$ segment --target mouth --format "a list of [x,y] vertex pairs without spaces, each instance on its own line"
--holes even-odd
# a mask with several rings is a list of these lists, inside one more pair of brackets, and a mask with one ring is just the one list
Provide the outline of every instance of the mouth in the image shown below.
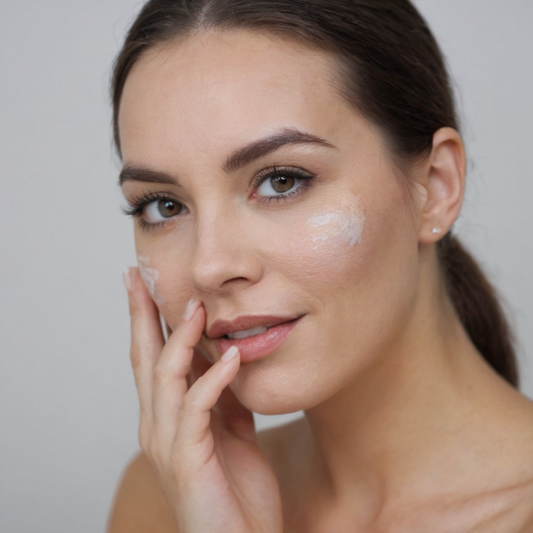
[[236,331],[232,333],[226,333],[223,337],[227,339],[233,339],[240,340],[254,336],[263,334],[265,333],[274,326],[256,326],[258,327],[251,328],[246,330]]
[[234,329],[234,331],[228,332],[217,338],[213,339],[218,350],[221,355],[232,346],[236,346],[239,350],[242,364],[247,363],[264,357],[280,347],[303,316],[303,315],[296,318],[282,321],[279,320],[273,324],[260,325],[245,329]]
[[232,320],[217,319],[210,325],[206,327],[205,334],[208,339],[214,340],[223,337],[234,339],[243,339],[248,337],[262,334],[277,325],[295,320],[303,315],[294,315],[290,316],[260,315],[242,315]]

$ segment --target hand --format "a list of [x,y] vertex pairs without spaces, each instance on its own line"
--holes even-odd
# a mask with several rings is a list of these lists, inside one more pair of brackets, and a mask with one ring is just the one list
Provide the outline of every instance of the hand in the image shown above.
[[199,301],[194,304],[165,344],[157,309],[141,279],[137,268],[131,268],[126,279],[129,299],[132,333],[131,358],[140,404],[140,418],[139,439],[142,451],[147,455],[175,517],[179,533],[280,533],[283,529],[279,486],[272,470],[257,444],[252,413],[243,407],[228,387],[240,368],[240,355],[234,346],[225,353],[235,355],[226,361],[222,359],[212,365],[195,349],[205,326],[205,310]]

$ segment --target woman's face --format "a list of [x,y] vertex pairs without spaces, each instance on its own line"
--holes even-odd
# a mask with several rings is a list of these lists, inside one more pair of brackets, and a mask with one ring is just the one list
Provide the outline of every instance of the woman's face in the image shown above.
[[[399,338],[413,306],[418,280],[418,232],[413,220],[413,209],[392,167],[376,130],[338,95],[332,58],[324,53],[261,34],[242,31],[236,32],[207,32],[147,52],[132,69],[125,85],[118,122],[124,163],[123,192],[132,205],[140,200],[135,227],[135,242],[141,273],[168,326],[175,329],[190,298],[202,300],[208,319],[200,347],[214,362],[220,358],[222,348],[232,342],[209,339],[210,327],[218,320],[232,321],[243,316],[274,316],[284,320],[298,318],[280,346],[242,365],[232,387],[240,401],[250,409],[267,415],[311,408],[357,378]],[[243,350],[243,361],[257,352]]]

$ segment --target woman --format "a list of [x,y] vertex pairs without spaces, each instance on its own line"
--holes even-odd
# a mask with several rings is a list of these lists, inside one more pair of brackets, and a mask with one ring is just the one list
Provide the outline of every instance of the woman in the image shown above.
[[[138,266],[125,274],[132,320],[132,361],[141,407],[139,438],[143,453],[129,466],[115,500],[108,531],[253,532],[470,532],[533,531],[533,404],[517,391],[518,379],[510,332],[493,291],[476,264],[450,232],[464,199],[465,155],[443,58],[427,26],[408,0],[320,0],[247,2],[239,0],[152,0],[145,5],[130,31],[114,68],[113,89],[115,140],[124,165],[120,180],[135,226]],[[271,414],[305,410],[305,419],[255,435],[251,411]],[[169,336],[165,343],[160,316]]]

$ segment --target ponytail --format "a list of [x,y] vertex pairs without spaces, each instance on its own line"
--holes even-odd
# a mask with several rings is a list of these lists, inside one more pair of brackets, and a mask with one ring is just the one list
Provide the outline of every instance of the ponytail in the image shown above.
[[495,291],[474,259],[465,249],[456,237],[449,233],[438,243],[437,247],[440,264],[445,278],[447,290],[456,311],[461,321],[474,345],[491,367],[515,388],[519,387],[519,379],[516,356],[513,344],[513,339],[509,325]]

